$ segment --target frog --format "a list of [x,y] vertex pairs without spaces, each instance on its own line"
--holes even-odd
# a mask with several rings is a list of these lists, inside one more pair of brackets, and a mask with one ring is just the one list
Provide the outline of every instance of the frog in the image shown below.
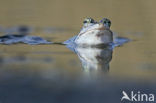
[[93,19],[94,18],[88,17],[90,18],[85,18],[83,22],[83,26],[79,33],[77,34],[79,35],[73,36],[73,37],[69,39],[62,43],[68,46],[69,47],[82,46],[87,47],[85,46],[98,47],[105,46],[109,45],[107,46],[112,46],[112,48],[123,45],[123,44],[128,42],[131,40],[129,39],[124,37],[120,37],[118,36],[110,29],[111,25],[111,20],[107,18],[104,18],[102,19],[98,22]]
[[109,19],[105,18],[104,18],[98,22],[94,21],[94,19],[90,18],[86,18],[83,23],[84,23],[84,25],[82,29],[75,40],[73,41],[77,44],[82,45],[96,45],[105,44],[109,44],[113,42],[113,32],[110,30],[111,22]]
[[83,27],[82,28],[78,34],[79,35],[77,35],[70,39],[64,42],[64,44],[68,44],[68,43],[72,42],[78,45],[92,45],[92,46],[94,45],[109,44],[113,42],[113,32],[110,30],[111,22],[109,19],[105,18],[104,18],[98,22],[94,20],[95,19],[89,17],[89,18],[84,19],[83,23]]

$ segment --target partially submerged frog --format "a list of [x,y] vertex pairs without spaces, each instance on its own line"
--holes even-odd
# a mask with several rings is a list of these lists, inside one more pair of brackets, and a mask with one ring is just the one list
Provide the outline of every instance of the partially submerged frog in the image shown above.
[[113,34],[111,30],[110,31],[111,21],[109,19],[105,18],[104,18],[99,22],[94,21],[94,19],[90,18],[86,18],[83,23],[84,23],[84,25],[82,29],[75,40],[73,41],[77,44],[92,45],[107,44],[108,44],[113,42]]
[[83,23],[83,26],[79,34],[71,38],[63,43],[64,44],[68,45],[68,47],[71,46],[75,46],[76,43],[76,45],[85,46],[103,46],[103,44],[106,45],[111,45],[113,47],[120,46],[129,41],[131,41],[127,38],[121,37],[117,37],[113,38],[114,36],[112,31],[110,30],[111,22],[109,19],[105,18],[104,18],[98,22],[94,21],[94,19],[90,18],[86,18]]
[[94,21],[94,19],[90,18],[86,18],[83,22],[83,26],[80,32],[77,36],[75,36],[68,40],[63,43],[66,44],[70,44],[74,43],[78,45],[89,45],[93,46],[94,45],[109,44],[113,42],[113,32],[110,30],[111,22],[109,19],[105,18],[104,18],[98,22]]

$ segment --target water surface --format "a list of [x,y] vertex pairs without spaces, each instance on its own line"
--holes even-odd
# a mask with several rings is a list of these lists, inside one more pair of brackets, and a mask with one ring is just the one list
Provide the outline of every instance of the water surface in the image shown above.
[[[79,55],[74,53],[65,46],[56,44],[48,45],[28,45],[24,44],[6,45],[0,45],[0,102],[3,103],[36,103],[72,103],[105,103],[103,102],[112,103],[120,102],[122,95],[122,91],[124,90],[128,92],[132,91],[140,91],[144,93],[156,93],[155,90],[156,64],[156,51],[155,47],[156,33],[156,23],[155,19],[156,17],[155,5],[156,1],[152,0],[126,0],[128,1],[120,0],[87,0],[85,1],[81,0],[77,1],[69,0],[60,1],[56,0],[14,0],[11,4],[9,0],[6,0],[0,2],[0,10],[1,14],[0,19],[0,35],[3,35],[7,33],[16,33],[15,28],[21,25],[25,25],[31,28],[30,35],[40,36],[50,41],[57,42],[62,42],[77,34],[80,30],[82,26],[82,22],[85,17],[91,17],[97,20],[107,17],[112,21],[112,25],[111,29],[120,36],[130,38],[132,41],[120,47],[116,47],[113,51],[104,52],[105,59],[108,59],[107,64],[109,63],[109,70],[103,71],[103,66],[98,64],[98,66],[92,65],[92,69],[87,69],[86,65],[82,64],[82,60],[78,57]],[[82,49],[79,54],[95,53],[99,53],[99,50]],[[101,62],[102,64],[104,60],[100,58]],[[93,62],[96,58],[92,58]],[[110,55],[106,55],[107,52]]]

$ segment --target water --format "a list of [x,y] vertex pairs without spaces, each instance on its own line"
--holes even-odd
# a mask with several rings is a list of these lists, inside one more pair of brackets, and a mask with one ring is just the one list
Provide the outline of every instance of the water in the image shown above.
[[[123,90],[129,93],[132,91],[146,93],[152,93],[156,95],[155,87],[156,67],[156,51],[155,47],[156,33],[156,22],[155,20],[156,16],[155,5],[156,1],[152,0],[129,0],[125,1],[121,0],[104,0],[106,1],[98,0],[87,1],[81,0],[76,1],[70,0],[59,1],[53,0],[14,0],[14,2],[10,2],[9,0],[5,0],[0,2],[0,10],[1,14],[0,19],[0,36],[9,33],[16,33],[16,27],[23,25],[30,27],[30,35],[39,36],[53,42],[63,42],[77,34],[80,30],[82,26],[82,22],[85,17],[91,17],[98,21],[104,17],[109,18],[112,22],[111,30],[119,36],[131,39],[132,41],[116,48],[111,52],[108,48],[104,51],[97,49],[86,49],[78,48],[79,53],[76,54],[63,45],[56,44],[46,45],[28,45],[24,44],[4,45],[0,45],[0,103],[42,103],[105,103],[103,102],[112,103],[119,103],[121,99]],[[89,54],[99,54],[103,53],[103,57],[99,59],[89,56]],[[78,56],[89,58],[93,61],[89,63],[84,61]],[[102,64],[103,61],[107,64],[105,68]]]

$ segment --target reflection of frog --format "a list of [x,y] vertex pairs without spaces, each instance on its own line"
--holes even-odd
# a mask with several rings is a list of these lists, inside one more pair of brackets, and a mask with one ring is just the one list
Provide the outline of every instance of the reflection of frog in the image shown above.
[[109,64],[112,58],[112,54],[113,52],[111,47],[109,46],[104,48],[87,47],[78,47],[74,48],[75,50],[75,52],[78,56],[80,60],[85,71],[96,70],[102,71],[100,70],[107,72],[109,69]]
[[113,34],[111,30],[110,31],[111,21],[109,19],[105,18],[104,18],[99,22],[94,21],[92,18],[88,18],[84,20],[84,25],[82,29],[75,40],[75,43],[78,44],[93,45],[104,44],[108,44],[113,42]]

